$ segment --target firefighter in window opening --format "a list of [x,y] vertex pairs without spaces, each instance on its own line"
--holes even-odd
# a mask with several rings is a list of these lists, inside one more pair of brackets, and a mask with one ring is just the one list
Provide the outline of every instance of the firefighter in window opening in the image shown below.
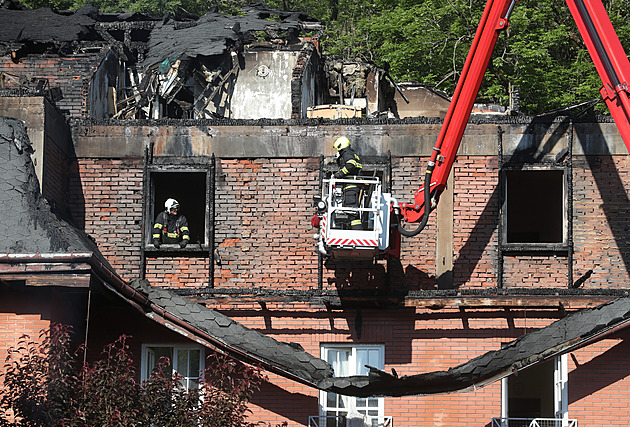
[[[338,151],[337,156],[337,162],[340,169],[334,174],[334,178],[341,179],[346,179],[361,175],[362,166],[360,158],[350,146],[350,140],[346,137],[338,137],[332,145]],[[354,183],[344,183],[343,188],[343,207],[351,207],[358,208],[360,205],[360,196],[361,190],[360,186]],[[348,214],[350,221],[350,229],[355,230],[363,230],[362,223],[359,212],[352,212]]]
[[165,203],[165,210],[159,213],[153,228],[153,243],[155,247],[159,249],[161,243],[170,244],[175,243],[179,243],[180,247],[184,249],[189,241],[189,231],[187,219],[184,215],[178,214],[179,204],[175,199],[169,198]]

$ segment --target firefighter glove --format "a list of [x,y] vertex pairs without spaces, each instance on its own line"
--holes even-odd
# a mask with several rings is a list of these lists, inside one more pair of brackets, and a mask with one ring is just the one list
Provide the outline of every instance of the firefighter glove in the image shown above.
[[158,250],[160,247],[160,240],[158,239],[153,239],[153,244]]
[[187,240],[184,240],[180,241],[179,246],[180,244],[180,248],[185,248],[187,244]]

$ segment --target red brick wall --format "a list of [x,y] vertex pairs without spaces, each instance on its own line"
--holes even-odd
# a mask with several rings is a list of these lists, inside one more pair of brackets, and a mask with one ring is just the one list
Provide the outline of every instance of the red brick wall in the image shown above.
[[[304,303],[267,303],[266,308],[254,303],[242,306],[226,300],[221,307],[214,301],[208,304],[245,324],[283,341],[299,342],[309,353],[319,355],[320,343],[357,343],[386,345],[386,371],[393,367],[401,375],[442,370],[461,364],[558,318],[557,310],[502,311],[493,309],[391,310],[363,309],[360,316],[353,310],[334,311]],[[216,198],[216,242],[222,265],[216,266],[216,288],[239,288],[300,289],[315,288],[317,279],[317,262],[310,224],[312,198],[318,190],[318,159],[219,159]],[[105,255],[125,278],[138,277],[142,203],[142,159],[118,160],[81,159],[76,163],[75,215],[82,216],[78,201],[85,200],[84,228],[95,237]],[[580,167],[579,158],[574,176],[576,272],[595,267],[598,287],[621,287],[627,280],[620,237],[625,217],[624,191],[619,197],[619,174],[623,177],[629,172],[626,156],[598,162],[591,176],[585,163]],[[454,206],[455,285],[469,287],[496,287],[497,216],[499,199],[497,191],[498,173],[495,158],[461,157],[455,165]],[[601,403],[627,395],[623,345],[610,340],[577,352],[570,378],[570,416],[590,424],[611,414]],[[500,416],[500,383],[476,391],[462,394],[386,399],[385,415],[393,415],[395,426],[467,425],[472,417],[475,424],[486,425],[493,416]],[[317,391],[273,375],[271,381],[253,400],[251,420],[278,423],[287,419],[290,425],[307,425],[309,415],[317,415]],[[393,285],[421,289],[434,289],[435,229],[433,219],[423,235],[403,241],[402,280]],[[566,286],[565,258],[521,256],[504,258],[505,286]],[[152,283],[171,287],[207,285],[208,259],[202,258],[148,258],[146,275]],[[324,268],[324,289],[387,285],[386,263]],[[393,194],[401,201],[411,200],[413,191],[419,187],[425,159],[405,158],[394,160]],[[581,367],[582,363],[603,370],[595,382]],[[623,411],[616,411],[611,425],[628,425]]]
[[40,287],[12,288],[5,286],[0,289],[0,361],[0,375],[4,370],[4,362],[8,354],[8,349],[17,346],[18,342],[23,335],[28,335],[30,340],[36,343],[40,343],[40,332],[50,326],[51,322],[60,323],[73,326],[74,334],[71,338],[80,342],[84,336],[87,300],[87,290],[72,290],[47,287]]
[[[400,266],[403,272],[402,285],[412,290],[421,289],[436,289],[435,267],[436,235],[435,220],[433,216],[429,221],[423,232],[414,238],[402,238]],[[405,202],[410,203],[414,201],[413,194],[422,186],[428,158],[407,157],[398,159],[392,159],[392,194],[399,203]],[[414,225],[409,225],[408,229],[413,229]]]
[[217,181],[216,198],[216,245],[222,264],[216,268],[215,287],[310,288],[317,286],[317,257],[311,224],[313,198],[317,193],[319,159],[251,159],[243,160],[221,159]]
[[454,231],[453,235],[454,263],[453,275],[455,287],[470,288],[497,287],[497,268],[498,220],[499,204],[498,183],[499,175],[497,157],[459,156],[453,168],[454,177],[454,202],[453,211]]
[[[313,213],[312,199],[318,190],[318,159],[218,159],[216,198],[216,249],[222,264],[215,266],[215,287],[252,287],[309,289],[317,286],[317,257],[310,219]],[[627,156],[619,156],[611,160],[594,160],[594,173],[583,159],[578,159],[574,177],[574,280],[592,268],[594,273],[584,286],[597,288],[624,287],[630,277],[624,265],[630,265],[630,248],[624,237],[630,225],[624,214],[630,207],[623,178],[630,172]],[[139,266],[142,202],[142,160],[82,160],[72,170],[73,216],[97,241],[112,263],[126,277],[134,277]],[[495,158],[461,156],[454,166],[454,285],[465,288],[492,288],[497,286],[498,202],[498,172]],[[401,259],[398,265],[382,262],[328,261],[324,267],[323,288],[328,289],[390,286],[394,277],[396,285],[411,289],[435,289],[435,218],[431,218],[426,229],[416,238],[403,238]],[[503,278],[505,287],[567,287],[567,254],[520,254],[512,252],[503,256]],[[208,258],[174,259],[168,260],[159,258],[147,260],[147,273],[152,281],[178,286],[174,280],[188,281],[190,286],[208,286]],[[399,201],[413,201],[413,192],[419,187],[425,159],[404,158],[393,161],[393,193]],[[176,279],[164,273],[173,267],[179,271]]]
[[72,165],[70,187],[71,213],[76,224],[94,237],[100,250],[121,277],[127,280],[140,277],[140,247],[142,231],[142,206],[143,164],[141,159],[80,159]]
[[152,285],[175,288],[184,287],[194,287],[201,288],[209,286],[209,270],[207,257],[187,256],[170,257],[162,256],[158,257],[152,256],[148,256],[146,262],[146,278]]
[[579,426],[630,426],[630,414],[627,409],[628,396],[630,396],[630,367],[627,356],[630,350],[630,333],[624,333],[589,346],[571,354],[568,361],[569,367],[569,417],[579,419]]
[[574,205],[574,280],[589,270],[593,270],[593,275],[584,283],[583,288],[626,288],[630,278],[629,272],[630,264],[630,242],[627,237],[630,229],[630,202],[627,195],[630,190],[630,157],[625,155],[608,157],[584,156],[575,158],[573,179]]
[[504,279],[503,286],[507,288],[515,287],[536,289],[545,288],[563,288],[568,286],[567,276],[568,272],[568,264],[566,255],[562,256],[544,255],[514,255],[510,254],[503,257],[504,265]]
[[[470,309],[464,313],[454,309],[434,311],[422,309],[385,310],[361,309],[361,333],[357,334],[357,314],[356,310],[330,311],[305,304],[285,304],[267,303],[265,310],[258,305],[231,305],[226,303],[221,306],[223,312],[242,323],[285,342],[298,342],[311,354],[320,355],[320,344],[385,344],[385,371],[390,372],[393,367],[399,376],[446,370],[487,352],[499,349],[501,345],[537,328],[542,327],[557,319],[558,313],[553,310],[532,310],[507,314],[501,309]],[[488,425],[492,417],[499,417],[501,412],[501,386],[499,381],[476,391],[420,397],[385,398],[385,416],[394,416],[394,426],[431,426]],[[318,392],[296,383],[270,375],[273,385],[267,385],[253,400],[251,421],[263,421],[274,425],[286,420],[290,426],[308,425],[308,416],[318,415]],[[291,405],[281,404],[290,400]]]

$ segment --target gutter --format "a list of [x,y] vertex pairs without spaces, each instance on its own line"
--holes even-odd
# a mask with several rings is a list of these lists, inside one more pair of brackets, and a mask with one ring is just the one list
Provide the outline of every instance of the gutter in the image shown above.
[[[259,364],[269,371],[305,385],[315,388],[319,388],[314,382],[309,381],[258,356],[233,347],[169,313],[163,308],[155,304],[143,293],[133,288],[123,279],[118,275],[93,252],[71,252],[67,253],[0,253],[0,263],[76,263],[81,262],[86,263],[92,267],[94,272],[106,287],[110,288],[131,300],[131,305],[148,317],[160,324],[189,338],[184,332],[196,337],[196,341],[205,346],[220,351],[224,349],[234,357],[246,363]],[[151,312],[156,314],[159,318],[152,316]]]

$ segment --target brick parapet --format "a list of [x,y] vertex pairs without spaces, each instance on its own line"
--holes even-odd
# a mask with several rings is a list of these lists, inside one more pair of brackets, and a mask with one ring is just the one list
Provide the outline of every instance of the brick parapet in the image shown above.
[[[56,101],[56,106],[70,117],[87,117],[87,93],[90,79],[98,64],[100,53],[88,53],[84,54],[77,54],[70,57],[61,57],[57,55],[32,55],[21,58],[19,62],[15,63],[7,56],[0,58],[0,72],[13,76],[25,78],[29,83],[41,79],[47,79],[50,88],[60,88],[63,99]],[[9,79],[5,79],[5,88],[20,88],[19,83]]]

